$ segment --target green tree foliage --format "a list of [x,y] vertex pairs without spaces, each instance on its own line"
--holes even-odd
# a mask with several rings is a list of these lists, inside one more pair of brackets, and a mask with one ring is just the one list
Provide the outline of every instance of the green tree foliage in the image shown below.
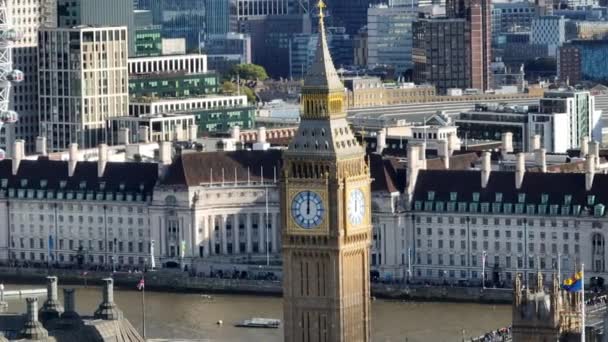
[[241,79],[250,80],[260,80],[262,81],[268,79],[268,75],[263,67],[259,65],[251,64],[240,64],[234,66],[230,72],[230,75],[232,78],[236,78],[238,74]]
[[[235,83],[228,81],[222,82],[222,88],[221,93],[228,95],[237,95],[238,91],[238,87]],[[256,103],[257,99],[254,91],[250,88],[241,84],[240,89],[241,95],[246,95],[249,103]]]

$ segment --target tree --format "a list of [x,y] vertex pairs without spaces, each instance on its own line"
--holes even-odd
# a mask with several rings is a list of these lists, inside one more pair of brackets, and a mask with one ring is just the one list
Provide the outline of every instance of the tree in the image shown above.
[[221,93],[224,94],[231,95],[236,93],[237,91],[237,85],[229,81],[224,81],[222,84]]
[[237,74],[241,79],[252,80],[264,80],[268,79],[268,75],[263,67],[259,65],[253,64],[239,64],[233,66],[230,72],[231,78],[237,78]]
[[[223,81],[221,93],[223,94],[230,95],[235,95],[238,93],[238,89],[236,84],[232,82],[228,81],[225,81],[224,83]],[[242,95],[246,95],[249,103],[253,103],[257,102],[257,99],[254,90],[246,86],[242,85],[240,87],[240,94]]]

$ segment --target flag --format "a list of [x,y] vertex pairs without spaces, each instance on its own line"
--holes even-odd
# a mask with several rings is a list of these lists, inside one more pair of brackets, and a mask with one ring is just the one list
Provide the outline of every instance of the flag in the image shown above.
[[143,276],[138,283],[137,285],[137,289],[141,291],[144,290],[145,286],[145,282]]
[[485,250],[482,253],[482,265],[484,265],[485,267],[486,263],[487,253]]
[[53,257],[54,242],[52,235],[49,235],[48,240],[48,255],[47,257],[49,261],[53,261],[54,258]]
[[562,284],[562,288],[567,291],[570,292],[578,292],[582,290],[583,276],[583,272],[581,271],[576,273],[571,277],[566,279],[565,279]]

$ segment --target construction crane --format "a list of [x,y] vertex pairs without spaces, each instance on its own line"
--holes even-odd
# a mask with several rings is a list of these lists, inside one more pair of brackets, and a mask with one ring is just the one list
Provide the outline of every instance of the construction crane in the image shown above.
[[[17,113],[10,109],[10,92],[12,84],[23,81],[24,77],[23,73],[19,70],[13,69],[12,51],[14,42],[20,39],[23,36],[17,32],[12,24],[11,12],[8,6],[8,0],[0,0],[0,131],[6,123],[14,123],[18,121],[19,117]],[[6,152],[0,148],[0,160],[6,158]]]

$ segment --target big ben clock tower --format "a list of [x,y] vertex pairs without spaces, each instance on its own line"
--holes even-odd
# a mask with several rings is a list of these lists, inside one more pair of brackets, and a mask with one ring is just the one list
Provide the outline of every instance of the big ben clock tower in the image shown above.
[[369,249],[371,241],[371,211],[370,176],[364,150],[356,140],[346,120],[345,91],[333,64],[328,47],[324,27],[323,9],[325,5],[322,0],[318,3],[319,13],[319,38],[314,61],[304,81],[301,103],[303,107],[299,129],[284,154],[281,195],[283,230],[282,234],[285,337],[285,342],[349,342],[370,340],[370,312]]

